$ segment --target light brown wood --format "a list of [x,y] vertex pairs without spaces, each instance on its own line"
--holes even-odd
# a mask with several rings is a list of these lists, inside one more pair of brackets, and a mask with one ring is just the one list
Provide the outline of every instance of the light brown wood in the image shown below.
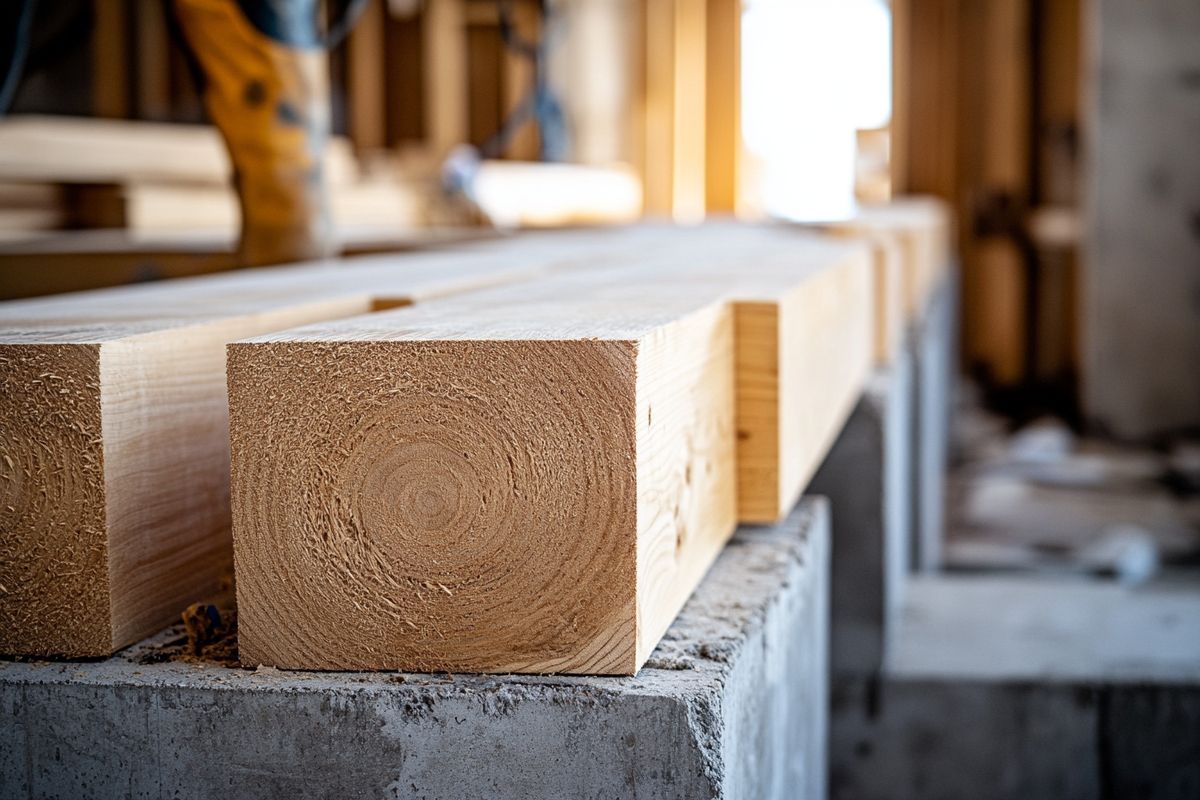
[[[980,85],[988,87],[989,102],[981,109],[978,134],[983,143],[974,178],[982,185],[981,195],[1001,195],[1024,200],[1029,194],[1031,84],[1030,33],[1031,16],[1029,3],[986,4],[976,12],[982,15],[975,31],[979,45]],[[969,338],[985,356],[992,379],[1002,385],[1014,386],[1021,382],[1029,365],[1025,364],[1025,331],[1031,310],[1025,307],[1027,267],[1017,244],[1007,236],[972,242],[972,254],[975,303],[968,321]]]
[[[233,236],[240,228],[241,210],[232,187],[137,181],[115,187],[108,199],[108,217],[123,220],[122,226],[142,235],[167,230],[219,231]],[[415,229],[423,223],[426,199],[420,195],[421,188],[389,178],[376,178],[331,186],[329,195],[330,211],[337,230],[344,231],[367,227],[389,227],[394,230]]]
[[674,150],[675,96],[675,53],[674,0],[638,0],[640,7],[639,65],[642,78],[640,101],[635,119],[638,159],[637,164],[642,176],[645,209],[648,214],[670,218],[674,211],[674,192],[676,163]]
[[706,191],[705,180],[706,158],[706,0],[640,0],[641,44],[637,66],[642,76],[640,114],[634,119],[638,170],[642,177],[647,213],[683,222],[695,222],[704,218]]
[[950,261],[953,224],[949,206],[936,198],[924,196],[898,197],[886,204],[860,206],[853,218],[823,226],[830,232],[871,237],[886,236],[894,239],[902,249],[903,277],[903,307],[907,321],[915,320],[923,314],[930,295],[944,280]]
[[861,240],[870,246],[873,269],[873,355],[876,365],[885,366],[891,363],[902,345],[907,318],[906,250],[900,236],[889,230],[834,226],[827,231],[832,234]]
[[347,87],[349,119],[349,135],[358,152],[380,150],[387,146],[384,75],[385,69],[385,33],[387,5],[383,0],[376,0],[367,3],[346,41]]
[[[210,126],[86,118],[15,115],[0,119],[0,180],[51,183],[100,183],[123,184],[129,181],[187,182],[224,185],[231,177],[229,157],[216,129]],[[326,170],[332,184],[344,184],[356,180],[358,170],[347,140],[336,136],[326,144]]]
[[234,519],[242,661],[303,668],[631,674],[643,663],[734,527],[738,518],[775,519],[794,501],[842,425],[871,365],[871,272],[868,249],[789,231],[715,226],[692,230],[635,229],[632,253],[601,267],[583,264],[527,284],[475,292],[405,309],[309,326],[232,344],[229,353]]
[[[961,257],[962,355],[965,367],[993,387],[1015,386],[1033,370],[1025,362],[1026,330],[1036,309],[1025,309],[1027,264],[1016,239],[1019,211],[1033,201],[1067,202],[1075,182],[1069,158],[1071,119],[1078,95],[1074,74],[1078,68],[1078,3],[1074,0],[1039,3],[945,0],[896,0],[897,40],[896,45],[897,71],[907,71],[907,101],[898,91],[895,110],[901,123],[895,143],[908,162],[906,178],[897,184],[902,192],[936,195],[950,203],[961,225],[954,242]],[[1058,143],[1037,171],[1030,168],[1039,153],[1032,146],[1039,141]],[[1041,56],[1039,81],[1030,81],[1033,58]],[[1039,335],[1038,342],[1054,343],[1055,335]]]
[[890,189],[893,194],[911,193],[909,175],[909,145],[912,123],[909,118],[911,101],[911,50],[912,44],[911,17],[913,0],[891,0],[890,4],[892,23],[892,113],[888,124]]
[[[0,243],[0,300],[11,300],[228,271],[238,266],[235,250],[236,238],[232,232],[187,230],[161,230],[145,235],[123,230],[54,231],[31,236],[28,232],[22,240]],[[338,231],[344,255],[398,254],[502,237],[495,231],[479,228],[455,228],[408,230],[391,227],[352,228]]]
[[673,121],[672,128],[673,135],[672,212],[674,220],[682,222],[698,222],[705,217],[706,185],[706,79],[707,37],[706,0],[672,0],[674,4]]
[[[815,472],[848,417],[874,360],[876,269],[870,253],[862,243],[833,243],[783,228],[757,243],[739,242],[745,262],[754,266],[731,293],[736,323],[739,517],[744,522],[772,522],[787,514]],[[743,229],[742,234],[760,239],[761,232]]]
[[638,44],[641,37],[640,0],[570,0],[559,7],[567,23],[554,30],[555,41],[548,54],[548,76],[565,113],[571,134],[571,159],[582,164],[600,166],[635,162],[634,119],[643,104],[634,100],[642,70],[632,62],[640,56]]
[[[526,57],[504,48],[502,54],[502,95],[503,119],[514,112],[522,101],[526,100],[534,80],[533,63]],[[518,35],[527,41],[537,41],[546,34],[541,25],[541,17],[536,4],[526,0],[511,4],[512,16]],[[513,136],[503,157],[511,159],[531,161],[539,159],[540,133],[534,124],[527,122]]]
[[705,144],[706,152],[705,175],[707,212],[732,214],[738,210],[739,167],[742,160],[741,119],[741,21],[742,5],[739,0],[707,0],[706,53]]
[[467,79],[468,63],[463,4],[463,0],[430,0],[425,8],[422,20],[426,138],[434,153],[443,158],[453,147],[468,142],[468,92]]
[[505,241],[410,257],[365,257],[352,262],[260,270],[9,303],[0,306],[0,482],[5,496],[0,511],[4,558],[0,559],[0,653],[82,656],[103,656],[169,623],[183,607],[211,593],[230,568],[228,438],[223,346],[230,340],[319,320],[364,313],[532,275],[556,263],[579,258],[577,250],[548,235],[516,245]]

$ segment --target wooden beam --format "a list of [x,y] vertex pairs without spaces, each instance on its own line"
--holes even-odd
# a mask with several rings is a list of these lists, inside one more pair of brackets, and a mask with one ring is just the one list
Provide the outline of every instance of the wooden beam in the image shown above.
[[423,44],[425,89],[424,93],[427,139],[435,155],[443,158],[453,147],[468,142],[468,63],[463,0],[428,0],[423,16]]
[[0,653],[81,657],[106,655],[171,623],[185,606],[213,593],[230,568],[228,439],[224,347],[231,340],[314,321],[351,315],[528,276],[562,259],[579,258],[578,252],[549,235],[517,246],[505,241],[418,256],[363,258],[348,263],[241,271],[224,275],[8,303],[0,307],[0,521],[5,532],[0,553]]
[[911,77],[912,41],[911,18],[913,0],[891,0],[892,38],[892,114],[888,124],[889,142],[889,168],[892,193],[897,195],[912,192],[909,174],[909,143],[912,123],[909,118],[911,102]]
[[950,262],[954,223],[949,205],[936,198],[923,196],[910,196],[896,199],[886,204],[860,206],[853,218],[823,226],[829,232],[870,237],[884,236],[894,238],[902,250],[903,309],[906,320],[913,321],[922,315],[931,295],[944,279]]
[[[0,300],[12,300],[229,271],[237,267],[236,236],[228,232],[195,230],[190,228],[140,236],[124,230],[57,231],[31,239],[0,244]],[[403,229],[389,228],[357,228],[338,233],[344,256],[405,253],[501,237],[495,231],[479,228]]]
[[960,107],[970,96],[965,97],[959,87],[971,87],[970,81],[959,78],[960,67],[970,68],[972,60],[963,58],[961,43],[962,17],[973,5],[981,8],[984,4],[965,3],[961,0],[902,0],[898,27],[894,28],[894,35],[908,37],[897,41],[896,59],[901,71],[897,78],[903,82],[893,104],[899,116],[893,147],[901,173],[895,190],[897,194],[921,193],[935,195],[951,202],[957,195],[960,161],[966,144],[960,136]]
[[[221,184],[230,181],[231,169],[227,151],[216,129],[211,126],[31,115],[15,115],[0,120],[0,180],[53,183],[122,183],[133,180]],[[334,136],[326,149],[327,171],[332,184],[346,184],[357,178],[357,166],[347,140]]]
[[[1029,2],[989,4],[978,10],[982,16],[976,31],[983,77],[979,85],[988,87],[987,98],[976,123],[982,147],[975,174],[982,196],[1006,196],[1022,203],[1029,195],[1030,160],[1032,156],[1029,119],[1031,110]],[[974,272],[979,284],[970,316],[971,338],[981,349],[993,380],[1002,385],[1019,385],[1030,365],[1025,364],[1025,340],[1032,310],[1026,308],[1027,265],[1018,246],[1009,238],[995,238],[972,241]]]
[[707,212],[731,214],[738,210],[739,166],[742,159],[741,118],[741,0],[707,0],[706,100],[705,175]]
[[641,0],[644,27],[640,57],[644,80],[644,100],[638,134],[640,159],[646,210],[649,214],[686,222],[694,222],[704,218],[706,197],[706,51],[707,43],[706,0]]
[[639,159],[638,163],[642,176],[645,209],[648,214],[658,217],[672,217],[674,211],[675,161],[674,141],[675,107],[675,85],[674,76],[675,54],[674,0],[638,0],[642,8],[641,20],[643,24],[639,57],[643,78],[641,112],[635,120],[641,124],[637,132]]
[[[231,186],[132,181],[123,184],[82,187],[100,191],[74,191],[76,197],[91,199],[92,218],[77,216],[75,221],[82,227],[103,228],[122,227],[143,235],[174,231],[213,232],[236,236],[241,218],[239,202]],[[427,203],[420,186],[385,177],[331,186],[328,194],[332,220],[338,231],[352,231],[365,229],[416,230],[424,224]]]
[[883,227],[872,227],[861,223],[856,225],[844,224],[827,226],[824,230],[833,235],[859,239],[870,245],[873,268],[873,350],[875,363],[881,367],[892,363],[903,343],[908,316],[907,310],[908,272],[911,259],[902,234]]
[[347,38],[347,88],[349,112],[349,136],[358,152],[367,152],[384,149],[387,145],[387,122],[385,112],[385,56],[386,0],[371,0],[365,6],[357,23]]
[[[502,52],[503,60],[502,101],[504,116],[511,114],[528,95],[532,87],[534,73],[533,66],[529,59],[504,48]],[[528,41],[538,41],[545,33],[541,26],[541,19],[536,5],[528,0],[520,0],[512,5],[514,22],[519,36]],[[511,159],[532,161],[539,159],[540,133],[532,123],[527,123],[516,132],[504,156]]]
[[742,245],[738,263],[755,265],[731,293],[736,322],[739,520],[754,523],[772,522],[784,516],[794,505],[842,429],[874,360],[875,273],[870,251],[860,243],[832,243],[794,232]]
[[91,67],[92,108],[95,116],[118,119],[129,116],[131,94],[127,67],[129,54],[128,7],[125,0],[92,0],[94,24],[91,41]]
[[[0,305],[0,431],[5,541],[0,566],[0,653],[100,656],[165,626],[185,606],[213,592],[229,568],[227,408],[223,354],[226,341],[301,324],[410,304],[556,270],[571,271],[512,291],[481,291],[471,300],[440,299],[429,315],[402,318],[401,346],[427,350],[431,364],[446,364],[476,324],[542,325],[575,353],[598,358],[634,405],[604,393],[596,424],[614,424],[576,465],[607,464],[608,472],[592,473],[598,491],[612,492],[613,480],[639,479],[632,502],[638,538],[624,544],[638,559],[636,592],[641,615],[626,648],[640,664],[704,570],[737,516],[768,519],[786,510],[836,434],[869,364],[870,278],[865,249],[728,227],[686,232],[652,228],[542,235],[411,257],[359,260],[356,265],[279,268]],[[492,366],[450,389],[450,397],[506,365],[533,382],[508,398],[484,390],[467,405],[510,402],[548,389],[544,378],[559,375],[562,402],[570,400],[572,374],[544,339],[498,339],[474,352]],[[554,499],[544,484],[554,448],[523,464],[523,484],[489,498],[507,508],[529,508]],[[396,328],[382,314],[353,323],[346,364],[396,335]],[[575,287],[575,299],[540,319],[538,298],[564,283]],[[530,418],[511,419],[546,445],[567,441]],[[602,504],[581,506],[579,524],[631,512]],[[621,432],[636,434],[636,462],[624,463],[615,448]],[[612,334],[597,342],[589,308],[607,308],[597,318]],[[577,655],[543,663],[548,670],[579,667]],[[427,515],[440,498],[408,495]],[[349,382],[327,385],[327,391],[347,392],[368,370]],[[347,409],[370,398],[350,391]],[[620,658],[613,669],[629,670],[633,661]],[[637,264],[603,271],[595,264]],[[259,410],[241,403],[243,419]],[[251,449],[254,458],[278,455]]]
[[598,166],[632,164],[636,161],[633,119],[640,113],[642,103],[634,100],[644,71],[633,62],[641,57],[638,44],[641,38],[640,0],[571,0],[561,5],[563,24],[554,27],[555,44],[549,51],[549,78],[566,115],[570,130],[571,159],[579,163]]
[[674,92],[672,132],[673,136],[672,214],[675,220],[683,222],[697,222],[705,217],[706,185],[706,85],[707,37],[706,0],[674,0],[674,33],[675,41],[673,71]]
[[733,529],[739,516],[772,520],[788,509],[844,422],[870,367],[870,267],[866,249],[797,234],[717,227],[684,232],[635,232],[636,253],[623,267],[577,268],[510,289],[503,287],[373,316],[315,325],[230,345],[229,374],[241,659],[245,662],[304,668],[631,674],[640,667]]

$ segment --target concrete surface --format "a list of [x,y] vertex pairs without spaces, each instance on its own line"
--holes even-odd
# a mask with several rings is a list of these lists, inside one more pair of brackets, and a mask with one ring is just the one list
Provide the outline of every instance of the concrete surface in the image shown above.
[[905,348],[890,366],[877,370],[843,430],[810,485],[810,492],[829,498],[832,510],[831,617],[831,664],[834,675],[877,675],[895,633],[909,569],[913,491],[911,464],[912,458],[913,369],[911,357]]
[[1101,0],[1086,5],[1084,52],[1089,55],[1083,77],[1091,101],[1086,108],[1085,229],[1081,316],[1082,397],[1085,414],[1096,424],[1123,438],[1153,437],[1184,428],[1200,428],[1200,158],[1195,157],[1200,134],[1200,4],[1190,0]]
[[832,690],[831,796],[835,798],[1095,798],[1099,797],[1190,798],[1200,796],[1200,583],[1194,580],[1163,581],[1133,590],[1100,581],[973,576],[916,578],[910,583],[900,632],[882,680],[839,680]]
[[681,613],[645,668],[634,678],[403,675],[392,673],[306,673],[155,661],[156,648],[180,633],[175,629],[97,663],[5,663],[0,666],[0,797],[271,798],[327,797],[484,798],[820,798],[826,786],[829,515],[824,499],[806,499],[783,524],[739,530]]
[[946,488],[946,473],[948,466],[953,383],[956,367],[957,289],[956,270],[948,268],[946,277],[934,290],[923,315],[912,327],[909,338],[914,355],[915,413],[913,440],[914,509],[911,564],[916,572],[931,572],[939,569],[942,563],[945,530]]
[[946,576],[914,578],[910,583],[899,636],[886,668],[890,678],[965,679],[985,681],[1147,683],[1200,683],[1200,583],[1194,579],[1162,580],[1134,588],[1100,580],[997,576]]

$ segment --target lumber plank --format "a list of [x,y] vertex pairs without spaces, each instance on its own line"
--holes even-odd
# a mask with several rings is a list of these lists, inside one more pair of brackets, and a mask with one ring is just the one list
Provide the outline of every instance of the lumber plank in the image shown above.
[[[714,226],[647,238],[642,255],[623,266],[578,266],[525,284],[497,287],[382,313],[325,322],[232,343],[228,349],[235,547],[242,661],[296,668],[631,674],[638,670],[744,513],[774,520],[798,494],[843,422],[871,366],[872,274],[867,248],[789,232]],[[742,480],[743,463],[756,480]]]
[[903,240],[895,231],[854,226],[835,225],[826,230],[832,235],[863,240],[870,246],[874,277],[874,331],[873,348],[875,363],[880,366],[886,366],[894,360],[903,342],[908,302],[906,272],[908,260]]
[[[223,184],[229,181],[232,170],[227,152],[216,129],[210,126],[57,116],[17,115],[0,119],[0,180],[51,183],[101,183],[120,184],[130,181],[148,181]],[[350,183],[359,177],[351,147],[344,138],[332,137],[328,143],[325,160],[328,177],[332,185]]]
[[0,304],[0,511],[0,653],[77,656],[106,655],[172,621],[187,604],[211,594],[230,568],[228,423],[223,347],[231,340],[329,318],[365,313],[533,275],[555,263],[581,257],[559,237],[547,235],[526,242],[499,242],[407,257],[366,257],[349,262],[257,270]]
[[863,235],[891,234],[898,240],[903,251],[904,271],[904,308],[909,321],[917,319],[923,314],[931,295],[944,279],[949,263],[953,221],[947,204],[933,197],[913,195],[894,199],[887,204],[862,204],[851,219],[826,225],[826,231]]
[[[236,237],[216,231],[198,231],[192,228],[141,235],[125,230],[56,231],[11,242],[0,242],[0,300],[12,300],[229,271],[237,268]],[[394,227],[357,227],[338,233],[344,256],[405,253],[499,238],[501,234],[484,229],[463,228],[398,230]]]
[[[142,235],[166,231],[219,231],[232,236],[239,230],[241,211],[236,194],[231,186],[131,180],[121,184],[102,185],[103,191],[92,193],[94,218],[113,224],[87,224],[97,228],[125,228]],[[390,179],[376,179],[333,185],[330,189],[330,212],[338,232],[372,226],[397,230],[417,230],[423,219],[423,201],[416,187]]]

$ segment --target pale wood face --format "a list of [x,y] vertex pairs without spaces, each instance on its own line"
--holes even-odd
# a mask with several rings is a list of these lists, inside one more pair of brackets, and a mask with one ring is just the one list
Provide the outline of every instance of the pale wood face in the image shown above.
[[733,313],[728,305],[720,302],[651,333],[639,341],[638,368],[638,668],[647,659],[736,526],[738,515]]
[[629,341],[273,342],[231,345],[229,352],[235,546],[242,660],[283,666],[480,671],[632,672],[634,665],[636,550],[635,346]]
[[101,413],[100,345],[79,344],[27,346],[0,344],[0,587],[0,652],[18,654],[108,655],[112,646]]

